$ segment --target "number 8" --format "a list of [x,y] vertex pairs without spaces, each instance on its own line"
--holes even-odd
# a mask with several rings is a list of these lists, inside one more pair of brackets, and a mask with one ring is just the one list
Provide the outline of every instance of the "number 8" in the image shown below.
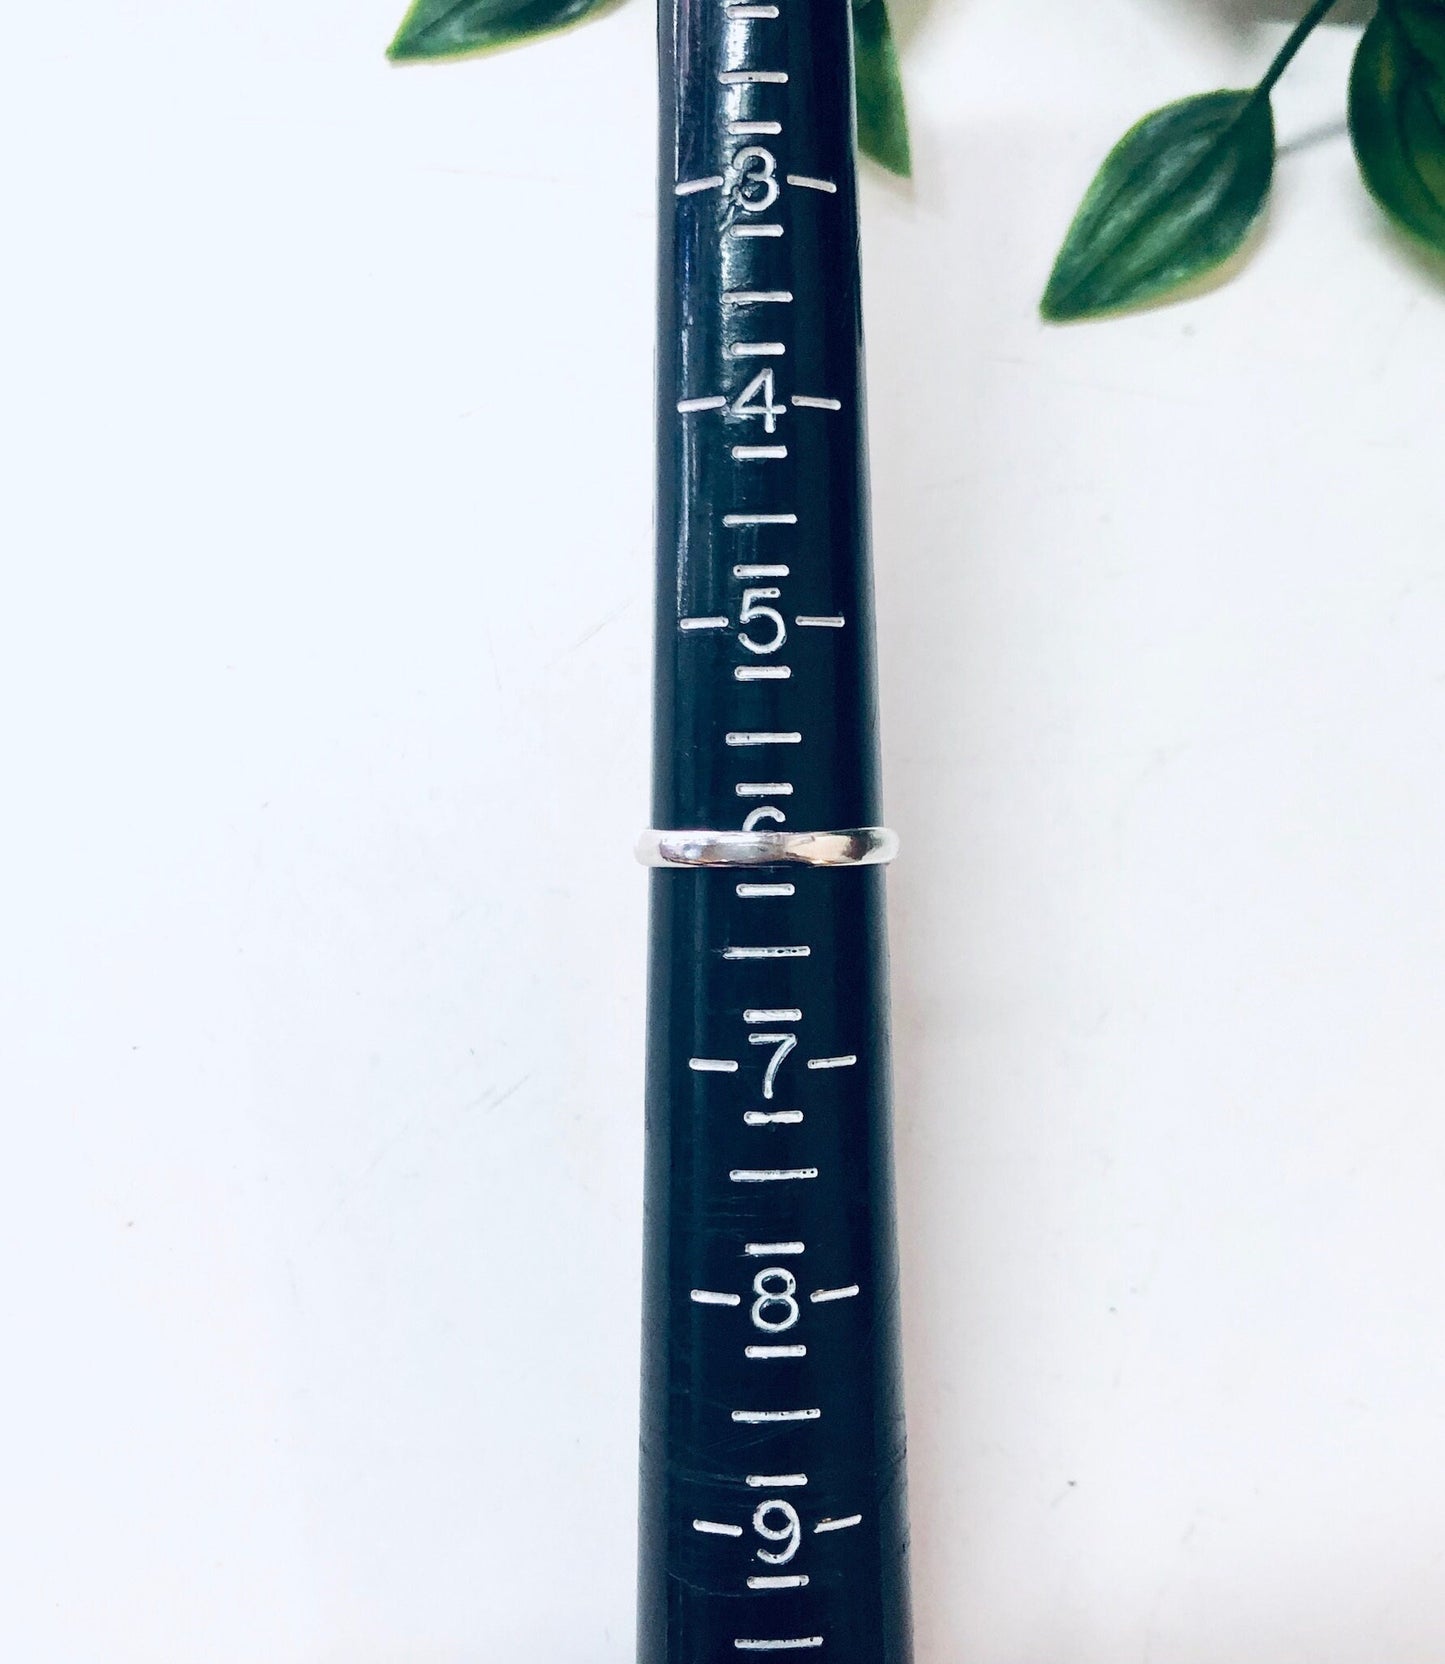
[[[758,1297],[753,1304],[751,1311],[752,1322],[759,1328],[771,1332],[779,1332],[790,1328],[797,1323],[800,1313],[799,1305],[795,1297],[796,1277],[784,1267],[770,1267],[758,1272],[753,1282],[753,1288]],[[769,1308],[782,1308],[781,1317],[767,1315]]]

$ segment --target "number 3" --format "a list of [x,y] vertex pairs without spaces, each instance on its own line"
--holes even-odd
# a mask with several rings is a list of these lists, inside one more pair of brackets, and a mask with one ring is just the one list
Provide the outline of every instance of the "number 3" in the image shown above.
[[733,159],[737,175],[731,194],[738,206],[748,212],[762,213],[776,201],[780,193],[776,177],[776,158],[767,150],[758,146],[748,146],[739,151]]

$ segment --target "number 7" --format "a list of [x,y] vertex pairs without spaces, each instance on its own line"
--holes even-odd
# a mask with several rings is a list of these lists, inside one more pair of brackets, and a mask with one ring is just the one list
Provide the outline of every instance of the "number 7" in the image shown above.
[[773,1096],[773,1088],[777,1073],[784,1059],[797,1045],[797,1038],[795,1034],[753,1033],[748,1036],[749,1043],[755,1045],[774,1045],[776,1049],[766,1068],[763,1083],[763,1098],[770,1100]]

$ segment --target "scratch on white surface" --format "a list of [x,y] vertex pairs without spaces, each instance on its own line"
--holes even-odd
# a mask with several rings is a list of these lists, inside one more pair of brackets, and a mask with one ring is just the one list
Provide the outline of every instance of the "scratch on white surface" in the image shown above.
[[636,603],[636,595],[623,602],[586,630],[566,647],[562,653],[550,663],[554,664],[578,650],[604,629],[623,615]]

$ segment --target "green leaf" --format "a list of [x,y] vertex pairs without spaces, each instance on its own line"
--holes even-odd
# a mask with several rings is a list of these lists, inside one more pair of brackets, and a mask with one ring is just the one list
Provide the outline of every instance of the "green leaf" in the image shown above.
[[1349,112],[1351,134],[1360,170],[1371,193],[1394,222],[1438,251],[1445,252],[1445,5],[1438,0],[1383,0],[1359,43],[1351,74]]
[[911,157],[900,69],[885,0],[854,0],[852,12],[853,23],[858,144],[861,151],[896,175],[911,177]]
[[1264,205],[1271,184],[1275,148],[1273,119],[1268,97],[1241,90],[1221,90],[1175,102],[1147,116],[1126,134],[1105,160],[1083,200],[1055,262],[1040,308],[1045,319],[1060,321],[1088,317],[1156,301],[1212,272],[1240,249]]
[[498,48],[567,27],[608,5],[612,0],[414,0],[386,53],[393,61],[445,58]]

